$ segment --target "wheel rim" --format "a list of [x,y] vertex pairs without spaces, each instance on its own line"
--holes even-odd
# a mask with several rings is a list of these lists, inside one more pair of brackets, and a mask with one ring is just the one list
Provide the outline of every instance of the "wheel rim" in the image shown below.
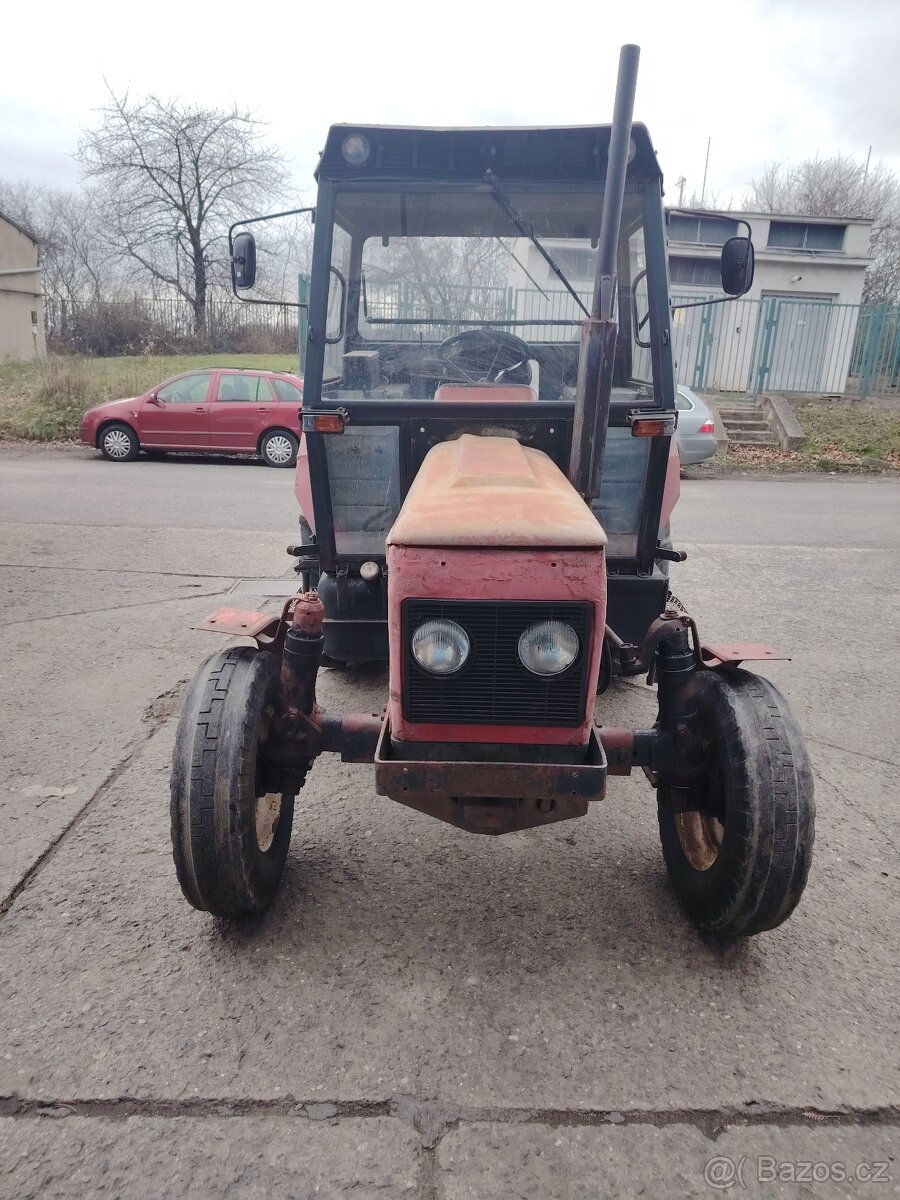
[[283,465],[289,462],[293,454],[293,447],[290,440],[282,435],[275,435],[267,440],[265,448],[266,457],[277,465]]
[[260,851],[264,853],[270,849],[275,839],[280,819],[282,806],[282,797],[276,793],[268,793],[256,798],[255,811],[255,826],[257,843]]
[[110,457],[117,459],[123,459],[127,457],[131,450],[131,439],[123,430],[110,430],[104,437],[103,442],[104,448]]
[[700,871],[707,871],[713,866],[718,857],[724,836],[724,826],[718,818],[707,813],[696,811],[675,813],[675,824],[682,850],[687,860],[694,869]]

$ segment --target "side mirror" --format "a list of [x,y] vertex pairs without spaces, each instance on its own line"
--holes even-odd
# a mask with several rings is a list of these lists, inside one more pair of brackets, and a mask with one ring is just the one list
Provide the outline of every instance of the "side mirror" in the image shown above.
[[157,392],[152,392],[148,397],[148,403],[149,403],[155,406],[160,406],[164,402],[160,400]]
[[239,289],[249,289],[254,286],[256,278],[256,251],[255,240],[251,232],[243,231],[234,236],[231,257],[231,269],[234,288]]
[[727,240],[722,247],[720,263],[722,288],[730,296],[740,296],[749,291],[753,283],[755,259],[753,244],[750,238],[736,236]]

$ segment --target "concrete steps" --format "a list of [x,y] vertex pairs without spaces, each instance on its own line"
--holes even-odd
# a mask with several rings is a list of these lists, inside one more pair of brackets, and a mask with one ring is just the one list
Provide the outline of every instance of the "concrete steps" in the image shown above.
[[759,405],[748,403],[719,406],[718,411],[724,425],[729,444],[755,446],[778,446],[777,438],[771,429]]

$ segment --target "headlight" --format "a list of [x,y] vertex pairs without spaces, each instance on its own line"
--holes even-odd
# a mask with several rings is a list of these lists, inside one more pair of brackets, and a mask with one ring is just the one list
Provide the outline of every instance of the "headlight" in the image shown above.
[[523,632],[518,641],[518,657],[527,670],[536,675],[545,677],[558,675],[570,667],[576,660],[579,650],[579,639],[575,630],[568,624],[554,620],[534,624]]
[[461,626],[451,620],[439,619],[425,622],[413,634],[411,642],[412,654],[419,665],[428,672],[437,675],[450,675],[459,670],[467,661],[470,651],[470,643],[468,635]]

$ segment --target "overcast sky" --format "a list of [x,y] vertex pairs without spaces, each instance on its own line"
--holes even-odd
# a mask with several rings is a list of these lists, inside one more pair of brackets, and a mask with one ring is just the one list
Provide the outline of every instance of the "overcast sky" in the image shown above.
[[683,5],[646,0],[640,3],[455,0],[447,4],[371,0],[336,3],[200,4],[155,0],[153,5],[47,0],[41,5],[6,5],[3,18],[3,69],[0,73],[0,176],[65,186],[79,183],[73,155],[79,136],[105,98],[104,76],[116,92],[155,93],[215,106],[244,105],[269,124],[269,138],[287,154],[299,188],[312,188],[312,172],[329,123],[340,121],[433,125],[602,123],[610,120],[618,46],[630,40],[643,48],[635,116],[649,126],[672,198],[680,175],[687,177],[685,196],[700,189],[708,137],[712,138],[707,196],[740,196],[762,163],[843,152],[880,159],[900,173],[900,0],[699,0]]

